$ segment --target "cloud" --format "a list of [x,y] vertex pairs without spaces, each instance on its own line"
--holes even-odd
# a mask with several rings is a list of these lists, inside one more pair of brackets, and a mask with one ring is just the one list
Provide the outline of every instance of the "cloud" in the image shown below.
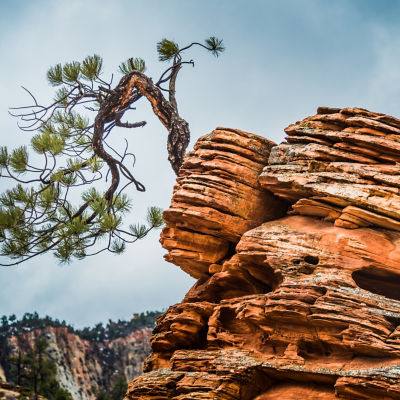
[[[6,113],[9,105],[24,105],[29,99],[18,85],[27,86],[43,103],[52,97],[52,89],[45,83],[45,70],[55,63],[84,58],[88,54],[98,53],[103,56],[107,75],[114,72],[119,63],[131,56],[144,57],[151,75],[157,76],[165,66],[158,63],[154,45],[164,36],[185,43],[214,35],[224,38],[226,52],[217,60],[199,51],[194,52],[195,68],[188,68],[182,72],[177,86],[180,114],[190,122],[193,144],[197,138],[219,125],[239,128],[263,135],[277,142],[284,139],[283,128],[290,123],[313,113],[319,105],[344,106],[357,105],[392,113],[397,113],[399,92],[398,52],[400,37],[394,17],[399,7],[389,1],[386,9],[376,2],[360,1],[251,1],[221,1],[184,2],[176,0],[143,2],[122,0],[110,2],[88,1],[57,1],[44,0],[33,2],[1,2],[0,49],[2,57],[0,68],[0,97],[1,144],[11,146],[25,143],[27,138],[16,129],[16,121]],[[15,268],[1,270],[0,314],[21,313],[34,310],[67,320],[80,326],[111,318],[129,317],[132,312],[164,307],[179,301],[194,281],[176,267],[164,262],[156,233],[143,241],[130,247],[124,256],[101,255],[63,267],[57,266],[53,256],[42,256]],[[134,174],[147,186],[147,193],[129,193],[134,200],[134,212],[129,218],[134,222],[140,222],[149,204],[168,208],[175,177],[168,164],[165,145],[167,133],[146,103],[137,110],[138,120],[147,119],[148,125],[142,129],[115,132],[116,140],[126,135],[137,158]]]

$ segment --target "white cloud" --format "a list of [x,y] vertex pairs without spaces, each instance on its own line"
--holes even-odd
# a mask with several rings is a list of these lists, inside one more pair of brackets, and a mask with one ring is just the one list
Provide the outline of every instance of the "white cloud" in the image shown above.
[[[49,66],[59,62],[82,58],[94,52],[103,55],[107,73],[114,71],[119,63],[132,55],[146,58],[150,74],[157,75],[164,66],[157,62],[155,43],[165,36],[184,43],[214,35],[224,38],[227,50],[218,60],[198,51],[193,54],[197,66],[184,70],[178,82],[178,98],[181,115],[189,121],[192,132],[192,142],[218,125],[236,127],[264,135],[278,142],[284,138],[283,128],[292,122],[314,113],[318,105],[346,106],[359,105],[386,112],[397,112],[399,73],[397,67],[400,36],[398,30],[389,30],[384,23],[374,21],[374,15],[364,15],[366,2],[277,1],[204,1],[200,2],[158,1],[57,1],[24,2],[25,6],[18,8],[11,2],[0,2],[0,12],[3,16],[0,28],[0,93],[1,144],[16,145],[27,140],[16,128],[15,120],[7,115],[9,105],[23,105],[28,99],[18,85],[29,87],[44,103],[53,91],[45,83],[45,72]],[[81,325],[111,318],[128,317],[132,312],[164,307],[180,300],[194,281],[177,268],[162,260],[162,251],[156,234],[130,247],[124,256],[102,255],[60,268],[50,256],[35,259],[16,268],[0,270],[0,277],[3,287],[0,293],[0,314],[21,313],[35,310]],[[138,111],[139,119],[148,119],[148,126],[142,129],[119,133],[129,137],[131,147],[137,156],[136,175],[146,184],[148,191],[143,194],[132,192],[135,208],[131,218],[134,223],[142,218],[148,205],[168,206],[175,177],[168,164],[165,146],[167,134],[147,104]],[[377,40],[377,29],[382,31],[381,38]]]

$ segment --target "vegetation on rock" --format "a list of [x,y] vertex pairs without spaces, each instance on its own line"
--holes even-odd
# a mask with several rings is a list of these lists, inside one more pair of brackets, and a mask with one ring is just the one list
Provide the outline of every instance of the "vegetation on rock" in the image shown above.
[[[152,311],[133,315],[132,319],[128,320],[109,321],[105,324],[100,323],[91,328],[77,329],[65,322],[47,316],[42,318],[36,313],[27,313],[21,318],[17,319],[15,315],[1,317],[0,329],[0,371],[4,374],[4,378],[11,384],[28,386],[32,388],[31,355],[37,353],[36,349],[44,354],[43,358],[53,361],[55,365],[44,364],[52,371],[56,366],[57,374],[57,381],[61,386],[69,391],[75,400],[87,400],[97,396],[101,396],[101,391],[110,398],[117,398],[116,392],[121,391],[122,379],[130,380],[142,373],[143,363],[150,351],[149,343],[151,331],[160,312]],[[39,346],[43,340],[48,345],[44,350]],[[49,396],[55,395],[52,391]],[[47,388],[47,384],[42,387]]]
[[124,397],[126,393],[128,385],[126,380],[124,376],[123,375],[119,375],[115,381],[115,382],[109,391],[101,390],[96,393],[96,400],[122,400]]
[[92,327],[87,327],[80,329],[75,328],[64,320],[60,321],[49,316],[41,317],[37,312],[29,313],[25,313],[19,321],[14,314],[9,316],[4,315],[1,317],[0,334],[0,341],[11,335],[17,336],[35,329],[42,329],[48,327],[66,327],[70,333],[75,333],[83,339],[94,341],[99,341],[110,340],[125,336],[134,331],[140,329],[147,327],[155,327],[156,319],[161,315],[161,311],[148,311],[136,314],[128,321],[119,319],[115,322],[110,319],[105,326],[101,322]]
[[55,362],[50,359],[46,353],[47,347],[47,341],[43,338],[36,338],[34,344],[34,348],[28,352],[22,353],[20,350],[17,355],[10,356],[9,361],[11,365],[11,375],[12,379],[17,385],[26,387],[31,389],[36,399],[40,394],[50,400],[72,400],[72,396],[68,391],[61,387],[57,380],[57,370]]
[[170,253],[165,257],[198,280],[180,303],[171,307],[158,321],[151,340],[152,353],[145,365],[145,373],[129,384],[126,400],[183,399],[246,400],[301,399],[393,400],[400,399],[400,180],[400,119],[358,108],[335,108],[319,107],[317,114],[286,127],[287,143],[276,145],[254,135],[231,129],[219,128],[199,140],[182,167],[173,194],[170,209],[164,212],[166,225],[162,234],[162,244]]

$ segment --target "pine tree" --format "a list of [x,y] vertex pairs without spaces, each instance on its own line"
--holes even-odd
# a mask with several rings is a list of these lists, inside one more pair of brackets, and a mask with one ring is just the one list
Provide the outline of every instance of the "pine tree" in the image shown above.
[[17,354],[9,357],[9,362],[11,366],[10,370],[11,378],[17,385],[22,386],[26,385],[28,376],[27,375],[28,366],[30,365],[30,359],[18,348]]
[[103,390],[99,390],[96,395],[96,400],[110,400],[110,398],[107,392]]
[[119,375],[111,389],[110,395],[110,399],[113,400],[122,400],[125,396],[128,387],[127,382],[124,376],[123,375]]
[[[14,265],[47,252],[52,252],[61,263],[70,262],[74,257],[80,259],[106,250],[119,254],[125,250],[126,243],[131,243],[146,236],[149,231],[164,224],[160,208],[152,207],[148,210],[147,224],[124,224],[124,217],[132,208],[131,202],[124,190],[132,183],[138,191],[145,191],[144,185],[136,179],[128,165],[135,162],[135,157],[128,149],[128,141],[124,151],[118,151],[107,141],[115,127],[138,128],[146,125],[145,121],[134,122],[122,121],[123,117],[135,109],[134,105],[143,98],[149,101],[155,114],[166,128],[168,132],[167,146],[170,163],[176,174],[181,166],[190,137],[189,124],[179,115],[176,97],[176,81],[180,70],[186,65],[194,65],[193,60],[183,59],[185,53],[193,47],[198,46],[217,56],[225,50],[221,40],[211,37],[203,43],[194,42],[184,47],[164,38],[157,45],[159,60],[170,64],[155,83],[145,74],[146,66],[144,60],[139,58],[130,58],[120,65],[119,71],[123,76],[113,89],[112,80],[104,81],[102,73],[103,59],[97,55],[89,56],[80,62],[75,61],[51,67],[47,73],[48,83],[57,88],[53,102],[47,106],[40,105],[32,94],[26,89],[33,101],[33,105],[12,109],[13,114],[20,119],[20,129],[34,133],[29,146],[42,158],[42,164],[36,166],[25,145],[11,151],[4,147],[0,147],[0,176],[17,182],[16,186],[0,195],[0,254],[6,257],[8,261],[0,265]],[[104,192],[98,189],[100,183],[107,188]],[[81,197],[79,202],[72,200]]]
[[72,400],[71,394],[66,390],[61,387],[57,380],[57,371],[56,364],[48,357],[46,352],[48,345],[47,340],[43,338],[35,338],[33,349],[25,353],[19,350],[16,356],[12,356],[8,359],[12,365],[11,371],[11,375],[15,383],[32,389],[33,394],[36,400],[40,394],[50,400]]

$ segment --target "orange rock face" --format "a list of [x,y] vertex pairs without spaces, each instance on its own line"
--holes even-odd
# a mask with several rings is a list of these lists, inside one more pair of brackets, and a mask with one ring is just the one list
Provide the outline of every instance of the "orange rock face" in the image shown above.
[[145,364],[146,373],[130,383],[126,399],[225,400],[322,399],[400,399],[400,179],[400,121],[392,117],[359,109],[337,109],[319,108],[317,115],[287,127],[287,143],[276,146],[262,138],[243,132],[219,128],[211,134],[200,139],[181,170],[170,208],[165,213],[166,224],[161,241],[169,253],[166,258],[199,279],[181,303],[171,307],[159,320],[152,339],[153,353]]
[[266,164],[274,143],[262,137],[238,130],[218,128],[211,133],[200,138],[194,147],[194,151],[187,156],[178,176],[170,208],[163,213],[166,224],[161,236],[161,243],[169,252],[165,258],[178,266],[197,279],[208,274],[210,264],[217,263],[225,258],[244,232],[262,223],[285,213],[287,206],[270,193],[262,189],[258,182],[258,177],[262,169]]

